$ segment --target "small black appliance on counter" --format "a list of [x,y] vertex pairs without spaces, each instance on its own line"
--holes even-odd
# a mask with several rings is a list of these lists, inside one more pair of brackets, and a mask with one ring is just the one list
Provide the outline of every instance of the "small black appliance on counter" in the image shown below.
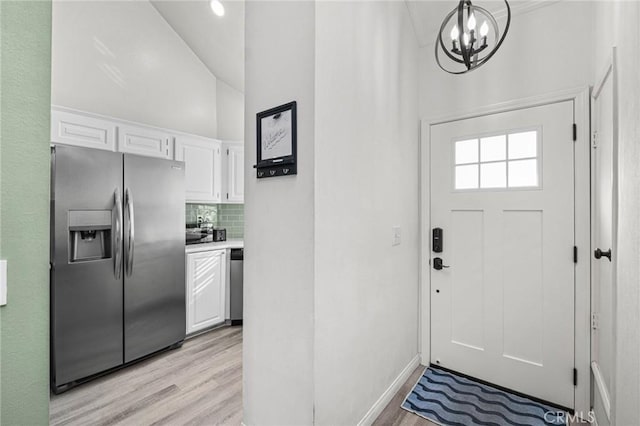
[[212,233],[213,241],[216,242],[226,241],[226,229],[222,228],[213,228]]
[[186,229],[186,245],[197,244],[226,241],[226,229],[222,228],[215,228],[208,226],[203,227],[189,228]]

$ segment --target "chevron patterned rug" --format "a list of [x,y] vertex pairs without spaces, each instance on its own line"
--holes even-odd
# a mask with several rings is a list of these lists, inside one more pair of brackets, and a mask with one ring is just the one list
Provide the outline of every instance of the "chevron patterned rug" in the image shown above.
[[482,426],[529,425],[533,426],[562,425],[566,424],[567,413],[557,408],[540,403],[484,384],[438,368],[428,367],[402,404],[402,408],[437,424],[447,426],[470,426],[475,425]]

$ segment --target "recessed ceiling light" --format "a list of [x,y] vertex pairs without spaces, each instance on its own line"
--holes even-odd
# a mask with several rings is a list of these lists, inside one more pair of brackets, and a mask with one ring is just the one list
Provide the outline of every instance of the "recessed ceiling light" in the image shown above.
[[224,6],[223,5],[220,0],[211,0],[210,2],[210,6],[213,12],[218,16],[224,16],[225,12]]

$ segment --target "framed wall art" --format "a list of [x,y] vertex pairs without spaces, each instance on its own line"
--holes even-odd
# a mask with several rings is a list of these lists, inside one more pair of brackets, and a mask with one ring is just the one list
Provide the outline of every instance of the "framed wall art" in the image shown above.
[[293,175],[297,174],[297,134],[296,111],[296,102],[295,101],[261,112],[257,114],[257,163],[255,167],[257,171],[257,178],[267,178],[271,177]]

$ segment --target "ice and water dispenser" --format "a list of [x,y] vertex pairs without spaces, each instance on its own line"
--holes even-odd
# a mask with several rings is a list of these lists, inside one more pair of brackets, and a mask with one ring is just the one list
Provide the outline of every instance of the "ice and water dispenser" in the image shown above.
[[69,229],[70,246],[69,263],[90,261],[111,258],[111,248],[112,212],[109,210],[70,210],[68,215],[69,223],[68,229]]

